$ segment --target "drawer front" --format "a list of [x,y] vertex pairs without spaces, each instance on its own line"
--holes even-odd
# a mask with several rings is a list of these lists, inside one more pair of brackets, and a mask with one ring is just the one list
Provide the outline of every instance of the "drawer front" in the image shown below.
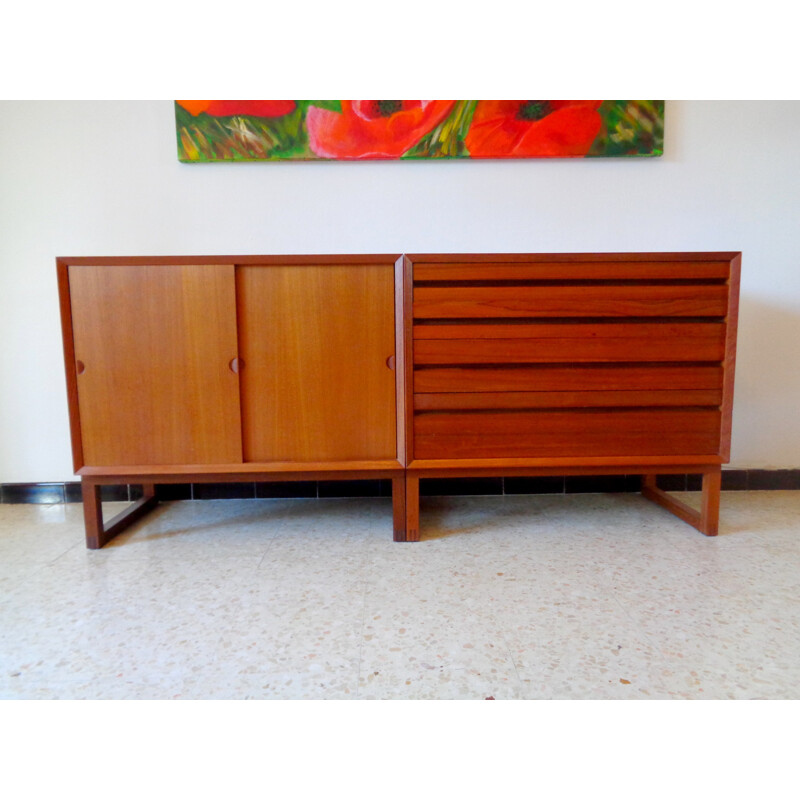
[[416,392],[443,392],[468,393],[478,391],[496,392],[617,391],[647,390],[666,391],[677,389],[720,389],[722,384],[722,368],[718,365],[674,365],[628,364],[623,365],[555,364],[551,365],[453,366],[449,365],[416,369],[414,379]]
[[414,279],[416,284],[432,282],[462,283],[468,281],[480,281],[494,283],[501,281],[540,281],[545,280],[561,282],[584,280],[627,280],[638,281],[666,280],[670,281],[727,280],[730,272],[729,262],[724,260],[701,260],[688,257],[677,260],[656,260],[638,256],[634,259],[618,260],[611,258],[595,258],[591,260],[583,260],[573,257],[548,260],[517,260],[510,262],[483,256],[479,261],[459,261],[457,256],[451,261],[433,263],[422,261],[414,263]]
[[414,319],[463,319],[599,317],[718,317],[724,314],[727,301],[727,290],[724,285],[691,283],[667,285],[642,283],[630,285],[624,282],[618,285],[556,285],[422,286],[414,290]]
[[540,391],[476,392],[453,393],[449,392],[417,393],[414,397],[414,409],[418,411],[446,410],[572,408],[701,406],[708,407],[719,407],[722,401],[722,389],[718,388],[703,390],[673,390],[585,391]]
[[417,325],[414,330],[414,361],[416,365],[435,364],[474,364],[616,362],[720,362],[724,355],[725,327],[721,322],[708,323],[622,324],[617,323],[591,324],[445,325]]
[[725,390],[731,265],[728,261],[686,258],[626,260],[482,262],[474,258],[462,261],[413,264],[413,366],[412,453],[414,459],[453,459],[679,455],[719,455]]
[[550,409],[494,412],[434,412],[418,414],[415,423],[415,457],[423,459],[451,459],[564,457],[675,455],[695,455],[715,452],[719,438],[720,410],[712,408],[589,409],[556,410]]

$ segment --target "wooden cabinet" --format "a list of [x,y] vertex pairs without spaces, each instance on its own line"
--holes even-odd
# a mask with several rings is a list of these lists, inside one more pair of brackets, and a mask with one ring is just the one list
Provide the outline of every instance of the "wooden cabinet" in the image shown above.
[[[58,269],[74,464],[82,479],[88,546],[98,547],[155,504],[154,485],[160,483],[387,477],[392,480],[394,539],[419,539],[419,480],[426,477],[501,475],[642,474],[642,493],[711,536],[717,531],[721,464],[729,460],[740,259],[739,253],[632,253],[624,254],[564,254],[59,258]],[[103,523],[98,488],[111,483],[142,483],[145,497],[120,519]],[[697,513],[657,488],[656,474],[702,473],[703,509]]]
[[[412,320],[408,342],[408,371],[407,534],[412,540],[418,536],[418,479],[460,475],[507,475],[629,473],[645,475],[643,491],[707,533],[716,533],[720,464],[728,460],[738,297],[739,253],[408,256],[406,260],[406,309]],[[655,472],[704,473],[706,504],[700,515],[679,504],[655,487]]]
[[399,318],[395,313],[395,298],[401,296],[402,271],[395,256],[320,257],[58,259],[58,264],[75,470],[83,479],[89,547],[99,547],[131,520],[128,516],[104,526],[99,505],[99,486],[105,483],[142,483],[146,496],[133,513],[139,515],[155,503],[154,484],[174,482],[348,478],[393,478],[396,536],[404,537],[402,453],[398,446],[398,407],[403,408],[402,380],[396,369]]

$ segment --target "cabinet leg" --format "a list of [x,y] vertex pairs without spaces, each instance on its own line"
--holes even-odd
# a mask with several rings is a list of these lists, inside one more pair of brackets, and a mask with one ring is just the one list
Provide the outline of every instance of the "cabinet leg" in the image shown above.
[[644,475],[642,479],[642,494],[648,499],[660,505],[700,531],[708,536],[716,536],[718,532],[721,480],[721,469],[703,474],[701,512],[697,511],[656,486],[656,475]]
[[100,549],[105,543],[103,536],[103,527],[102,506],[100,498],[100,486],[88,482],[84,479],[81,484],[86,538],[86,546],[90,549]]
[[702,483],[701,530],[706,536],[714,536],[718,535],[721,482],[721,471],[704,473]]
[[406,492],[405,490],[406,512],[405,537],[406,541],[418,541],[420,536],[419,529],[419,477],[408,475],[406,477]]
[[100,549],[119,533],[140,518],[157,505],[158,501],[155,496],[155,484],[142,484],[143,496],[131,506],[114,517],[107,524],[103,522],[101,495],[100,495],[101,485],[83,478],[82,483],[82,493],[86,538],[86,545],[88,549]]
[[406,481],[404,476],[392,478],[393,529],[393,538],[395,542],[406,541]]

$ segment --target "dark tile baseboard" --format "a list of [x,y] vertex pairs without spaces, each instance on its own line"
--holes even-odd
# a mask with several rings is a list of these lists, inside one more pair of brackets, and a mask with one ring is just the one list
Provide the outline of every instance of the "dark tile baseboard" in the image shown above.
[[504,495],[503,478],[495,477],[482,477],[480,478],[432,478],[420,480],[420,496],[481,495]]
[[[241,483],[167,484],[157,486],[157,496],[163,500],[254,498],[312,498],[391,497],[391,480],[309,481],[262,483],[245,482]],[[595,476],[564,476],[496,478],[421,479],[420,492],[422,496],[475,495],[564,494],[594,492],[638,492],[641,478],[637,475]],[[74,482],[13,483],[0,484],[0,503],[25,503],[38,504],[81,502],[81,484]],[[800,469],[767,470],[763,469],[722,470],[722,490],[800,490]],[[700,491],[702,476],[693,474],[666,474],[658,477],[658,486],[666,491]],[[141,497],[141,488],[135,485],[103,486],[101,492],[103,501],[133,501]]]
[[0,503],[26,503],[45,504],[62,503],[66,502],[64,483],[23,483],[19,484],[0,484]]

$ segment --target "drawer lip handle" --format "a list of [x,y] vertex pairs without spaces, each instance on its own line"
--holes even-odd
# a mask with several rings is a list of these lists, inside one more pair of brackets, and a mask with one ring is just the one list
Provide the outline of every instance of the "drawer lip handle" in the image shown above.
[[84,362],[80,360],[76,360],[76,370],[78,375],[80,375],[84,372],[86,368]]
[[387,367],[391,370],[394,370],[396,361],[394,353],[386,359],[386,363]]
[[234,357],[229,363],[229,367],[231,371],[237,374],[243,369],[245,365],[244,360],[238,357]]

